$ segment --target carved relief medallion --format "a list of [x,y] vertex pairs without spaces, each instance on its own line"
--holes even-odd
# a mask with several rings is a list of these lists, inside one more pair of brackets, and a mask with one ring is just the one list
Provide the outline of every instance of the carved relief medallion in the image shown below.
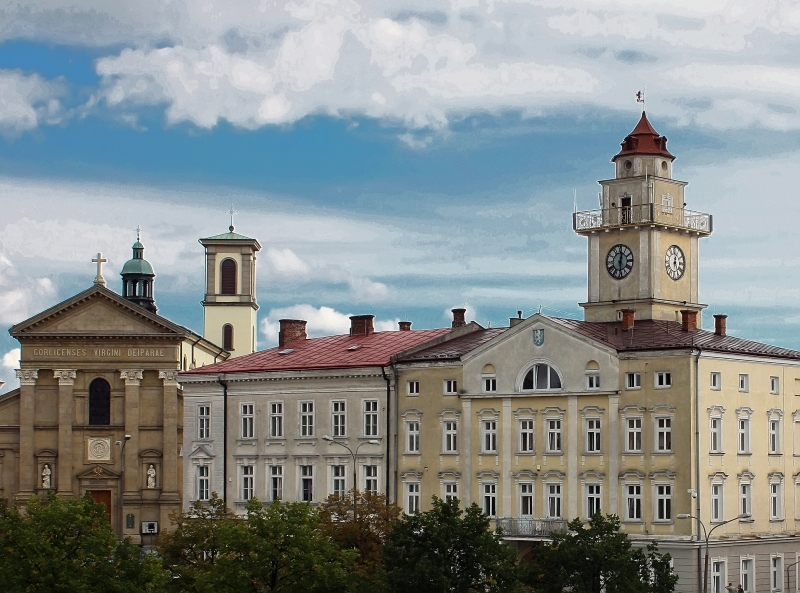
[[91,461],[111,461],[111,438],[94,438],[90,437],[87,439],[88,451],[88,459]]

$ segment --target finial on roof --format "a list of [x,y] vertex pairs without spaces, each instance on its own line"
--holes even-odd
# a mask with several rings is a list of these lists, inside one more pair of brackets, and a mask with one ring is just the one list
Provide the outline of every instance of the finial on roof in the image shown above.
[[230,218],[230,222],[229,231],[232,232],[234,231],[234,215],[238,212],[236,211],[235,211],[233,203],[231,203],[230,209],[227,213],[229,214]]
[[141,230],[139,225],[137,225],[136,230],[137,243],[138,242],[140,242],[140,234]]
[[102,274],[102,264],[107,262],[107,259],[103,258],[101,253],[98,253],[96,258],[93,258],[91,261],[97,264],[97,275],[92,284],[105,287],[106,286],[106,282]]

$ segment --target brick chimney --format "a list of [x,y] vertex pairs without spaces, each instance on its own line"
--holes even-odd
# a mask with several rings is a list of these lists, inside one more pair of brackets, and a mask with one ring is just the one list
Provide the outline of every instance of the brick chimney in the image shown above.
[[682,310],[680,311],[682,318],[682,331],[686,331],[688,332],[697,330],[697,311],[691,310]]
[[286,319],[282,319],[278,321],[280,325],[279,338],[279,347],[282,348],[291,343],[298,340],[305,340],[307,337],[306,329],[307,321],[303,320]]
[[464,308],[455,308],[451,310],[453,315],[452,328],[462,327],[466,325],[465,317],[466,309]]
[[622,315],[622,331],[628,331],[632,330],[634,326],[635,316],[635,310],[631,309],[624,309],[621,311]]
[[374,331],[373,321],[374,319],[374,315],[358,315],[350,317],[351,323],[350,335],[371,335]]
[[715,325],[715,329],[714,334],[721,336],[726,336],[726,323],[727,315],[719,314],[714,314]]
[[517,312],[517,316],[515,319],[514,317],[510,318],[509,319],[510,322],[509,327],[513,327],[520,323],[521,323],[525,320],[522,317],[522,311],[518,310]]
[[408,321],[399,321],[398,323],[400,332],[401,331],[411,331],[411,328],[412,322]]

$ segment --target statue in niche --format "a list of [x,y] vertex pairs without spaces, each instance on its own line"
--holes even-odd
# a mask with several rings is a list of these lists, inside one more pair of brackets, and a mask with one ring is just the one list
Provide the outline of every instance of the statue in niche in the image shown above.
[[52,472],[50,468],[49,464],[45,464],[42,471],[42,489],[51,489],[51,478]]
[[147,489],[156,489],[156,471],[154,465],[150,464],[148,469],[146,473],[147,475]]

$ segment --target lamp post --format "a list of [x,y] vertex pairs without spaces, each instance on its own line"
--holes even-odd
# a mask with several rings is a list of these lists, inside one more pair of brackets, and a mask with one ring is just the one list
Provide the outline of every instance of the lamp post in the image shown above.
[[710,531],[707,531],[704,524],[700,518],[687,513],[677,514],[677,519],[696,519],[703,529],[705,536],[705,554],[703,580],[703,593],[707,593],[708,589],[708,574],[709,552],[709,540],[711,535],[715,529],[726,524],[736,520],[748,519],[751,515],[747,514],[743,514],[722,522],[713,527]]
[[[789,569],[793,566],[800,564],[800,561],[797,561],[787,566],[786,567],[786,589],[787,593],[790,589],[789,588],[789,580],[790,576]],[[796,580],[797,582],[797,577]]]
[[124,528],[123,521],[124,517],[123,510],[124,474],[125,468],[125,464],[124,451],[126,443],[133,437],[127,433],[122,441],[116,441],[115,444],[120,447],[120,460],[121,464],[120,483],[118,494],[118,503],[119,511],[118,509],[120,533],[119,538],[123,540]]
[[355,452],[346,444],[336,440],[329,435],[325,435],[321,438],[325,441],[341,446],[347,450],[351,456],[353,461],[353,484],[352,488],[353,492],[353,502],[354,510],[353,521],[355,524],[356,518],[357,501],[356,496],[357,489],[356,487],[357,481],[357,469],[356,460],[358,452],[363,445],[367,444],[376,445],[381,445],[378,440],[373,439],[362,442],[356,447]]

